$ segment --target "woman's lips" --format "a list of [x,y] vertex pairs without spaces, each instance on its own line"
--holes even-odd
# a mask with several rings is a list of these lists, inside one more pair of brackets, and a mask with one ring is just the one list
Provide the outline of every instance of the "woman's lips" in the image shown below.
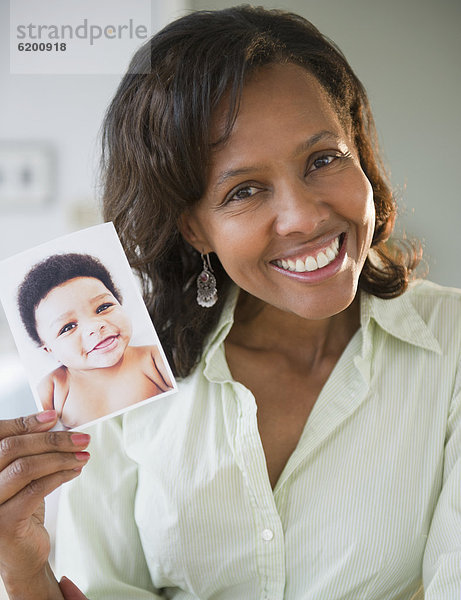
[[340,270],[346,254],[347,238],[347,234],[342,234],[336,237],[327,248],[319,252],[314,256],[307,256],[298,258],[294,260],[283,259],[272,261],[273,268],[279,272],[289,277],[300,281],[313,283],[318,282],[330,277]]
[[334,261],[337,256],[338,256],[343,235],[344,234],[340,234],[331,241],[329,245],[311,255],[306,255],[298,257],[284,259],[280,259],[272,261],[276,266],[284,270],[298,273],[311,272],[325,267]]

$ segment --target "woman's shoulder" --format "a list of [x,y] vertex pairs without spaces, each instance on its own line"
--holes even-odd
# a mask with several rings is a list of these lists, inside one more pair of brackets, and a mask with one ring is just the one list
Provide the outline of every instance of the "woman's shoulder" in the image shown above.
[[461,352],[461,289],[443,286],[426,280],[418,280],[410,285],[405,295],[426,326],[438,341],[444,355],[455,353],[458,356]]
[[444,286],[428,280],[422,279],[418,279],[411,283],[407,292],[408,293],[415,297],[419,297],[432,298],[436,300],[447,299],[451,299],[457,302],[461,302],[461,289],[454,287]]
[[427,280],[417,280],[411,284],[405,294],[410,300],[413,305],[423,318],[437,315],[445,321],[458,316],[457,322],[460,323],[461,309],[461,289],[451,287],[443,286]]
[[425,280],[416,280],[411,283],[405,293],[391,299],[386,299],[367,295],[363,297],[364,301],[362,305],[362,324],[367,323],[371,317],[393,338],[409,344],[410,346],[433,351],[433,358],[438,357],[443,360],[449,357],[456,362],[461,354],[461,290],[447,287]]

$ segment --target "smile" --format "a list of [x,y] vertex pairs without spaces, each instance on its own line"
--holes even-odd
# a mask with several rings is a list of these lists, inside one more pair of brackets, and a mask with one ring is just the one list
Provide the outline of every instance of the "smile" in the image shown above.
[[339,254],[341,239],[341,235],[338,235],[329,245],[314,256],[310,255],[293,259],[281,259],[273,261],[273,264],[284,270],[297,273],[301,273],[315,271],[324,268],[334,261]]
[[95,351],[109,351],[114,347],[117,345],[119,335],[116,336],[112,335],[113,336],[109,336],[101,341],[91,349],[88,353],[88,354]]

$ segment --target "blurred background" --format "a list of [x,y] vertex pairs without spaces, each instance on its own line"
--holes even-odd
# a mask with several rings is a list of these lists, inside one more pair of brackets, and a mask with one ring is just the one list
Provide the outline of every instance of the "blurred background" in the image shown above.
[[[400,208],[397,232],[417,237],[423,242],[428,278],[440,284],[461,287],[460,253],[455,249],[461,223],[460,171],[461,167],[461,121],[460,114],[461,82],[461,3],[457,0],[328,0],[281,0],[257,3],[267,7],[291,10],[308,18],[341,48],[369,92],[385,160],[390,169]],[[99,152],[98,132],[104,112],[120,80],[121,75],[24,75],[10,74],[9,55],[9,1],[0,1],[0,260],[58,236],[100,222],[97,175]],[[2,418],[33,412],[34,406],[3,312],[0,306],[0,414]],[[152,0],[152,32],[189,10],[222,8],[236,4],[225,0],[179,0],[166,2]],[[123,0],[112,0],[114,6]]]

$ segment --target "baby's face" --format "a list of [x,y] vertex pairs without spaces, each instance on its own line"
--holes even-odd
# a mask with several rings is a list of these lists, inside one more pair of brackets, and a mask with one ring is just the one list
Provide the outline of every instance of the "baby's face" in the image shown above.
[[76,370],[86,370],[114,366],[120,361],[130,340],[132,332],[131,323],[120,304],[100,280],[90,277],[79,277],[70,280],[52,289],[42,300],[36,309],[35,315],[38,334],[42,340],[44,349],[49,352],[66,367]]

